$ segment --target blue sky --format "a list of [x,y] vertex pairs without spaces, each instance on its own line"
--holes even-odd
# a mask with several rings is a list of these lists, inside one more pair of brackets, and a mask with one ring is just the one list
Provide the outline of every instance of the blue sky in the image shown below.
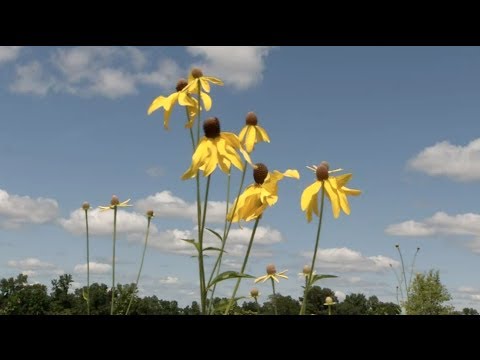
[[[198,299],[196,260],[190,257],[191,249],[179,239],[195,233],[195,181],[180,181],[180,175],[190,166],[191,147],[183,108],[173,110],[169,132],[163,129],[163,110],[147,116],[147,109],[154,97],[171,94],[179,77],[185,77],[192,66],[201,66],[205,74],[222,78],[226,86],[212,88],[213,107],[206,116],[218,116],[224,131],[240,132],[248,111],[254,111],[272,139],[271,144],[258,143],[252,156],[254,162],[263,162],[272,170],[299,169],[302,178],[281,180],[278,204],[266,210],[247,271],[256,276],[264,274],[266,264],[274,262],[279,270],[288,269],[289,280],[280,282],[277,292],[300,297],[302,281],[297,275],[311,259],[317,222],[307,223],[298,203],[302,190],[316,179],[305,166],[328,160],[332,168],[342,168],[354,174],[349,186],[364,191],[360,197],[350,198],[352,213],[334,220],[328,203],[320,244],[317,271],[340,276],[320,284],[337,291],[339,296],[355,292],[378,295],[382,301],[395,301],[396,280],[390,264],[399,271],[399,258],[394,245],[399,243],[408,264],[418,245],[421,249],[417,259],[416,272],[436,268],[454,298],[452,305],[480,308],[480,284],[476,272],[480,250],[480,214],[475,194],[480,178],[480,47],[205,47],[0,47],[0,273],[3,278],[26,272],[32,282],[47,282],[64,272],[72,274],[77,286],[86,282],[86,257],[82,201],[88,201],[95,207],[108,204],[113,193],[135,205],[119,215],[119,238],[117,254],[117,280],[122,283],[135,281],[146,226],[145,211],[152,207],[156,213],[140,286],[142,294],[178,300],[182,306]],[[93,280],[111,284],[111,213],[90,213]],[[222,217],[225,204],[226,178],[218,169],[212,179],[210,215],[206,223],[216,229],[223,228]],[[239,270],[252,225],[248,223],[241,229],[233,225],[225,269]],[[233,283],[224,282],[218,289],[218,296],[229,296]],[[245,279],[239,293],[246,296],[254,281]],[[232,170],[232,188],[238,187],[240,171]],[[259,286],[262,295],[270,294],[268,283]],[[246,182],[253,182],[250,170]]]

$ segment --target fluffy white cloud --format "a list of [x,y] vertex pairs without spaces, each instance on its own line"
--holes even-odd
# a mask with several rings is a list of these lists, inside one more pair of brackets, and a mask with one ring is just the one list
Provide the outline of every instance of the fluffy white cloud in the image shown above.
[[[183,218],[190,219],[193,221],[197,221],[197,207],[196,203],[190,203],[180,198],[175,196],[169,191],[163,191],[150,196],[144,199],[141,199],[135,203],[136,209],[143,213],[149,210],[153,210],[155,212],[155,216],[160,217]],[[225,218],[225,212],[226,202],[220,201],[209,201],[207,207],[207,223],[223,223]]]
[[203,63],[199,64],[205,75],[210,75],[219,77],[228,85],[230,85],[240,90],[246,89],[255,85],[261,81],[263,72],[265,68],[265,59],[273,47],[268,46],[188,46],[187,51],[192,55],[202,57]]
[[157,86],[173,91],[177,82],[180,77],[185,77],[184,72],[178,65],[174,60],[166,58],[160,61],[158,65],[157,69],[151,72],[146,72],[137,74],[135,78],[138,82],[145,84]]
[[[117,234],[144,234],[146,230],[147,220],[146,216],[134,212],[130,212],[123,210],[118,210],[117,215]],[[107,236],[111,235],[113,227],[113,211],[101,211],[97,208],[89,211],[89,232],[93,235],[103,235]],[[78,235],[85,233],[85,214],[82,209],[78,209],[71,212],[70,217],[66,219],[60,219],[59,222],[62,227],[69,232]],[[154,224],[152,224],[150,230],[151,234],[155,234],[158,230]]]
[[52,199],[39,197],[35,199],[28,196],[11,195],[4,190],[0,189],[0,227],[9,228],[17,228],[27,223],[40,224],[50,222],[56,219],[58,211],[58,204],[56,200]]
[[480,180],[480,138],[472,141],[465,146],[454,145],[447,141],[439,142],[432,146],[426,148],[413,158],[409,160],[407,165],[411,168],[428,174],[432,176],[445,176],[457,181],[476,181]]
[[386,233],[390,235],[419,237],[422,236],[430,236],[434,234],[435,230],[427,225],[423,223],[418,222],[411,220],[397,224],[393,224],[388,226],[385,230]]
[[[90,262],[90,269],[89,269],[91,274],[102,274],[109,273],[111,270],[111,265],[109,264],[93,262]],[[87,272],[87,265],[86,263],[84,264],[79,264],[75,265],[74,270],[75,273],[79,273],[86,274]]]
[[334,293],[337,298],[340,302],[343,302],[345,299],[346,298],[346,294],[344,292],[340,291],[335,291],[335,293]]
[[0,46],[0,64],[5,63],[16,60],[18,57],[20,53],[22,47],[20,46]]
[[41,96],[46,95],[48,92],[56,87],[56,82],[52,77],[46,74],[42,65],[37,60],[24,65],[20,65],[16,66],[16,77],[14,81],[10,86],[10,90],[16,93],[40,95]]
[[163,285],[169,285],[178,284],[179,282],[179,281],[178,277],[168,276],[160,279],[159,278],[159,283]]
[[454,297],[459,299],[466,300],[470,301],[470,304],[474,304],[478,306],[478,302],[480,301],[480,289],[469,286],[461,286],[455,291],[455,295]]
[[48,269],[53,269],[57,267],[54,264],[43,262],[36,258],[26,258],[28,259],[18,260],[11,260],[7,262],[7,266],[15,268],[20,269],[41,270]]
[[[322,269],[322,271],[343,272],[384,272],[390,269],[390,265],[394,267],[399,267],[399,262],[391,258],[382,255],[372,256],[363,256],[360,252],[344,247],[340,248],[321,249],[317,251],[318,267]],[[306,258],[311,259],[314,252],[303,252],[302,255]]]

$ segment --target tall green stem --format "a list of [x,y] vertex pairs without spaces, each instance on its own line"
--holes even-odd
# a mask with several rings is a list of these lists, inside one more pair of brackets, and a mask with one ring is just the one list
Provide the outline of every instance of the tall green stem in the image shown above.
[[133,301],[136,289],[137,289],[139,280],[143,266],[145,254],[146,252],[149,234],[151,219],[150,215],[148,217],[147,230],[145,240],[143,252],[140,267],[137,276],[136,281],[134,286],[129,304],[127,308],[125,316],[126,315],[128,315],[131,306]]
[[[216,271],[217,277],[220,273],[221,263],[223,256],[224,250],[228,236],[232,223],[233,217],[228,221],[228,225],[223,235],[221,249],[218,256],[213,268],[209,279],[208,284],[210,284]],[[243,169],[242,176],[240,184],[235,202],[233,208],[232,214],[235,213],[244,183],[247,166],[247,162],[245,161]],[[216,283],[211,292],[211,299],[210,303],[212,303],[213,298],[216,288]],[[228,200],[227,202],[227,215],[228,213]]]
[[[260,216],[258,217],[257,217],[252,231],[249,243],[245,257],[242,266],[240,274],[244,274],[245,269],[247,264],[250,253],[252,247],[255,234],[261,216]],[[229,311],[235,300],[235,296],[238,290],[242,278],[237,278],[237,282],[228,305],[226,309],[224,314],[226,315],[230,312]]]
[[275,283],[273,278],[271,278],[272,287],[273,293],[272,303],[274,308],[274,314],[277,315],[278,315],[276,300]]
[[408,287],[408,289],[410,289],[412,281],[412,278],[414,270],[415,263],[417,255],[420,249],[418,246],[417,249],[412,261],[410,272]]
[[207,293],[205,283],[204,259],[203,254],[203,239],[206,217],[209,191],[210,183],[211,176],[209,175],[207,179],[206,190],[205,195],[204,206],[202,216],[203,216],[200,224],[199,235],[199,266],[201,286],[201,306],[202,314],[206,314],[206,303]]
[[302,302],[302,306],[300,311],[300,315],[305,315],[306,308],[307,302],[307,296],[311,286],[312,282],[315,265],[319,242],[322,223],[323,216],[324,204],[325,193],[324,186],[322,186],[321,204],[320,209],[319,217],[319,221],[317,230],[315,246],[312,261],[311,268],[311,272],[306,287],[305,285],[304,297]]
[[111,315],[113,315],[114,309],[115,286],[115,262],[116,237],[116,233],[117,213],[117,206],[114,206],[114,215],[113,236],[113,248],[112,269],[112,289],[111,310]]
[[405,269],[403,257],[399,246],[397,246],[397,249],[399,253],[401,261],[402,267],[402,275],[403,273],[405,291],[407,302],[409,297],[408,288],[408,282],[407,284]]
[[87,304],[87,314],[90,315],[90,279],[89,272],[90,274],[89,268],[90,270],[89,262],[90,264],[89,257],[89,235],[88,214],[88,209],[85,209],[86,230],[86,241],[87,261],[87,300],[86,298]]

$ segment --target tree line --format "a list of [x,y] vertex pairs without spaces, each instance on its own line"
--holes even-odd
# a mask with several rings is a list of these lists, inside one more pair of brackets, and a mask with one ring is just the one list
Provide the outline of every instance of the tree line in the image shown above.
[[[51,281],[51,291],[43,284],[28,284],[28,275],[20,274],[16,277],[0,279],[0,315],[87,315],[87,306],[85,298],[87,287],[72,289],[73,277],[67,273]],[[401,308],[398,304],[380,301],[376,295],[368,297],[361,293],[348,294],[343,301],[339,301],[332,289],[313,286],[308,294],[306,314],[329,315],[329,308],[325,302],[330,302],[330,315],[397,315],[401,313]],[[417,275],[412,286],[412,291],[405,305],[407,314],[439,315],[448,314],[478,315],[478,310],[471,308],[464,308],[460,311],[444,304],[452,298],[439,279],[438,273],[430,271],[427,275]],[[183,308],[179,306],[177,301],[163,300],[153,296],[139,297],[135,284],[119,284],[115,290],[115,314],[125,314],[133,295],[133,301],[128,315],[200,315],[199,304],[195,301]],[[270,295],[266,301],[261,304],[249,298],[239,298],[231,309],[229,314],[246,315],[273,315],[275,306],[279,315],[298,315],[303,298],[296,299],[286,295]],[[110,287],[105,284],[92,283],[90,287],[90,315],[109,315],[112,295]],[[214,314],[223,314],[230,299],[216,297],[207,305],[212,307]]]

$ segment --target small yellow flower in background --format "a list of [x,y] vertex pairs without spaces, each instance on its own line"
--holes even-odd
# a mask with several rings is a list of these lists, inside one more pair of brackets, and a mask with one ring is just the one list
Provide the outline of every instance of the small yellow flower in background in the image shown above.
[[257,298],[262,294],[260,294],[258,289],[256,288],[252,288],[250,291],[250,297],[256,300],[257,300]]
[[212,100],[208,94],[206,94],[210,92],[210,86],[209,82],[218,85],[223,86],[223,81],[217,78],[208,76],[204,76],[202,70],[198,68],[193,68],[190,73],[188,80],[188,85],[182,91],[198,95],[200,90],[200,96],[203,102],[205,108],[208,112],[210,109],[212,104]]
[[256,283],[261,282],[263,283],[269,279],[273,279],[277,282],[279,282],[278,276],[279,277],[287,279],[289,278],[284,274],[289,270],[280,271],[282,272],[277,273],[276,268],[274,264],[268,264],[266,268],[267,274],[257,278],[254,282]]
[[113,209],[116,207],[129,207],[133,205],[128,205],[129,199],[125,201],[120,203],[120,202],[117,196],[115,195],[113,195],[110,204],[110,206],[100,206],[98,207],[102,210],[99,211],[106,211],[112,209]]
[[176,91],[167,97],[160,96],[154,99],[147,111],[148,115],[159,109],[163,107],[165,109],[164,118],[164,128],[168,130],[169,123],[169,119],[174,106],[178,100],[179,105],[186,106],[188,111],[188,120],[185,126],[187,128],[191,128],[198,111],[198,104],[197,100],[184,91],[188,84],[185,79],[180,79],[177,83],[176,87]]
[[82,209],[86,211],[90,209],[90,204],[88,202],[84,202],[82,205]]
[[[307,278],[311,275],[312,272],[311,267],[310,265],[305,265],[303,268],[302,272],[297,275],[302,276],[304,277]],[[313,275],[317,274],[316,273],[314,270]]]
[[317,181],[316,181],[305,189],[301,196],[301,209],[306,212],[307,221],[310,222],[312,219],[312,212],[319,216],[318,207],[318,195],[323,185],[327,196],[331,202],[334,218],[338,218],[340,214],[340,210],[343,210],[345,214],[350,215],[350,207],[348,202],[347,195],[351,195],[356,196],[361,194],[361,190],[351,189],[345,186],[352,177],[351,173],[335,177],[329,174],[340,171],[343,169],[338,169],[330,171],[328,162],[322,162],[319,166],[307,167],[316,172]]
[[268,172],[268,168],[262,163],[256,163],[252,174],[256,183],[249,185],[234,203],[238,203],[236,207],[232,208],[227,216],[227,220],[234,222],[237,222],[241,220],[248,221],[258,218],[268,206],[272,206],[278,201],[278,182],[285,177],[289,177],[299,179],[300,176],[297,170],[288,170],[283,173],[276,170],[271,173]]
[[200,141],[192,157],[192,162],[190,167],[182,176],[182,180],[192,178],[196,176],[198,170],[202,170],[204,176],[210,176],[218,165],[222,171],[228,174],[232,164],[239,169],[243,171],[243,165],[240,156],[237,151],[241,152],[248,163],[252,164],[249,156],[241,146],[239,139],[235,134],[228,132],[221,132],[219,119],[214,117],[205,120],[203,127],[205,135]]
[[269,143],[270,139],[266,131],[262,127],[258,125],[258,120],[256,114],[253,112],[248,112],[246,118],[246,125],[241,131],[239,135],[239,139],[245,146],[246,151],[250,153],[252,152],[256,143],[264,141]]

